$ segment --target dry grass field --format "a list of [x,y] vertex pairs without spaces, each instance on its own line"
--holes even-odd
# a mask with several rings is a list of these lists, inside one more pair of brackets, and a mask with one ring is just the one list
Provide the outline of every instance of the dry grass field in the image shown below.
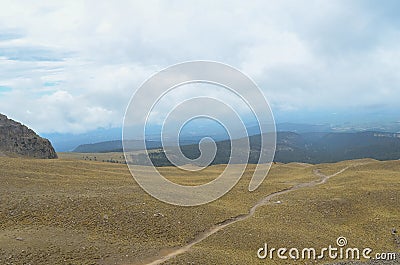
[[[255,192],[248,192],[247,188],[254,166],[248,166],[244,176],[230,192],[218,200],[202,206],[190,207],[173,206],[158,201],[145,193],[136,183],[130,174],[126,165],[102,162],[102,154],[93,154],[98,161],[82,160],[83,155],[76,157],[61,154],[58,160],[41,160],[0,157],[0,264],[147,264],[188,244],[192,247],[167,260],[164,264],[291,264],[280,260],[259,260],[256,251],[266,243],[276,247],[322,247],[335,243],[337,237],[345,236],[351,246],[370,247],[377,251],[399,252],[398,232],[393,235],[392,228],[400,232],[400,161],[381,162],[372,160],[345,161],[333,164],[307,165],[299,163],[275,164],[263,184]],[[213,179],[223,170],[224,165],[210,167],[203,171],[189,174],[172,167],[164,167],[159,169],[169,180],[186,185],[196,185]],[[302,187],[274,197],[267,204],[257,208],[252,216],[228,225],[193,244],[199,237],[211,229],[248,213],[250,208],[272,193],[289,189],[297,185]],[[329,175],[346,168],[346,170],[321,184],[313,186],[301,185],[318,181],[321,177],[314,172]],[[312,263],[326,264],[332,260],[312,261]],[[295,264],[305,264],[300,260]]]

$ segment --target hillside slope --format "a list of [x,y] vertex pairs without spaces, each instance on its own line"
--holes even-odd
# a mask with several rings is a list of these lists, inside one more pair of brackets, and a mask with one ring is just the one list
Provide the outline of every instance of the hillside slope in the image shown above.
[[[241,222],[236,223],[217,232],[185,252],[171,259],[166,264],[267,264],[266,260],[257,260],[256,251],[266,242],[275,247],[319,247],[334,243],[337,237],[344,236],[349,240],[349,246],[369,247],[377,251],[400,251],[399,237],[390,233],[394,227],[399,232],[400,214],[399,202],[400,178],[400,161],[381,162],[372,160],[348,161],[332,164],[309,165],[300,163],[274,164],[267,178],[255,192],[248,192],[248,185],[255,165],[250,165],[242,178],[232,190],[217,201],[197,207],[182,207],[165,204],[151,197],[137,185],[125,165],[98,162],[60,159],[54,160],[21,159],[0,157],[0,179],[8,184],[0,187],[0,264],[144,264],[170,250],[184,246],[209,229],[248,213],[253,206],[271,194],[296,186],[300,187],[295,191],[274,197],[270,204],[257,208],[253,216]],[[198,185],[215,179],[225,166],[217,165],[202,171],[189,173],[170,167],[158,168],[169,180],[185,185]],[[325,183],[312,187],[304,184],[320,180],[316,172],[327,175],[342,172],[333,176]],[[288,264],[278,260],[267,260],[270,264]],[[320,260],[318,264],[330,263],[332,260]]]
[[[374,132],[360,132],[344,133],[332,132],[328,133],[324,132],[298,133],[290,132],[277,132],[276,151],[274,161],[286,163],[293,162],[302,162],[315,164],[320,163],[327,163],[355,159],[370,158],[380,160],[393,160],[400,159],[400,133]],[[113,152],[122,152],[122,145],[121,141],[109,141],[86,145],[81,145],[73,151],[82,153]],[[155,141],[147,143],[151,159],[156,166],[167,166],[171,165],[164,153],[160,148],[162,146],[160,142]],[[217,151],[213,164],[224,164],[228,163],[230,155],[231,145],[230,140],[216,141]],[[260,150],[260,135],[254,135],[249,137],[250,149],[249,163],[257,163]],[[181,144],[181,150],[186,157],[193,159],[199,157],[200,153],[198,146],[198,142],[187,144]],[[142,165],[143,163],[140,154],[132,157],[136,164]],[[245,141],[244,137],[233,141]],[[165,150],[171,151],[167,144]],[[133,146],[135,141],[131,141]]]
[[42,138],[38,135],[32,130],[25,126],[13,120],[7,118],[7,116],[0,114],[0,156],[20,156],[36,158],[43,158],[50,159],[57,158],[57,155],[49,140]]

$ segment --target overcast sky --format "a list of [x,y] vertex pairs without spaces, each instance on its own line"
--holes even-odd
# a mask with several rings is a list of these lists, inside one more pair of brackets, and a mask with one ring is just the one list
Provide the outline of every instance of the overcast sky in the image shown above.
[[20,121],[42,133],[62,132],[81,133],[101,128],[121,126],[123,115],[130,97],[134,90],[152,74],[172,64],[190,60],[211,60],[229,64],[241,70],[254,79],[266,95],[276,116],[283,121],[301,113],[314,113],[323,112],[329,114],[351,111],[370,113],[371,109],[381,111],[391,110],[394,115],[389,118],[400,120],[396,115],[400,109],[400,1],[381,1],[0,1],[0,112]]

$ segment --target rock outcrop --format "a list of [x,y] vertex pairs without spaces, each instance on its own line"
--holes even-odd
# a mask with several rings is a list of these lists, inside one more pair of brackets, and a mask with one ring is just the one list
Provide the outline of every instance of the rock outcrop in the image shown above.
[[32,130],[18,122],[7,118],[7,116],[0,114],[0,156],[25,157],[39,158],[50,159],[57,158],[57,155],[54,149],[49,140],[42,138],[38,135]]

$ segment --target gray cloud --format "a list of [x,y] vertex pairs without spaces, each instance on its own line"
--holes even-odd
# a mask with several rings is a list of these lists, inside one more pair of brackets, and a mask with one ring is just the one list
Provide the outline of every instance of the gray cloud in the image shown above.
[[269,99],[274,112],[284,112],[331,108],[345,109],[351,107],[390,106],[396,108],[400,99],[400,20],[396,12],[400,7],[399,1],[289,1],[253,1],[249,3],[234,1],[203,1],[199,2],[165,1],[138,2],[122,1],[117,4],[107,1],[65,2],[42,1],[38,3],[9,3],[0,10],[0,86],[10,87],[12,91],[0,93],[0,111],[20,120],[41,132],[70,132],[79,133],[98,128],[120,126],[125,108],[132,93],[143,81],[156,71],[172,64],[187,60],[204,59],[225,62],[244,71],[257,82]]

